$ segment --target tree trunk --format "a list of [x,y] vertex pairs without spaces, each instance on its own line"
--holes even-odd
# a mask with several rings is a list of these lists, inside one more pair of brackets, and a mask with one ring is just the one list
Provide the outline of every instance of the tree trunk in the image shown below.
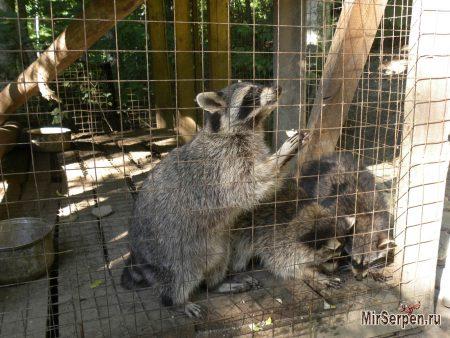
[[32,96],[37,94],[39,81],[48,82],[54,80],[56,75],[68,67],[80,57],[91,46],[110,29],[116,25],[117,21],[123,18],[135,10],[144,0],[129,0],[115,1],[113,6],[111,1],[107,0],[93,0],[86,6],[82,21],[73,21],[55,40],[46,51],[21,74],[19,76],[16,81],[9,84],[4,88],[0,94],[0,124],[4,122],[7,118],[7,114],[13,113]]
[[327,57],[322,76],[321,85],[317,91],[316,96],[307,127],[313,131],[312,140],[299,158],[299,165],[306,160],[317,159],[324,154],[333,152],[347,118],[347,114],[355,93],[369,53],[385,10],[387,0],[345,0]]
[[209,21],[211,22],[209,25],[209,46],[210,74],[211,82],[208,87],[211,90],[217,90],[227,86],[230,75],[230,62],[229,45],[228,12],[229,0],[209,0]]
[[167,33],[166,27],[165,0],[147,0],[147,17],[149,21],[148,26],[148,31],[150,39],[152,75],[152,86],[154,94],[153,102],[156,108],[156,122],[158,128],[168,128],[170,129],[174,127],[174,113],[175,101],[173,91],[173,83],[169,80],[173,79],[173,73],[170,68],[168,56]]

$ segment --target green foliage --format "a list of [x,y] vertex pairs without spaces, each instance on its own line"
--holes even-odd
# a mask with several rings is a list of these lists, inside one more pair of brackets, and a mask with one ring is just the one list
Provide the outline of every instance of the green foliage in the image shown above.
[[83,3],[82,1],[74,0],[24,0],[28,18],[32,18],[35,20],[27,20],[29,36],[36,50],[43,50],[58,36],[77,14],[81,12]]
[[[272,24],[274,8],[272,0],[235,0],[230,2],[230,22],[233,23],[230,28],[231,36],[230,40],[231,44],[232,58],[231,62],[232,70],[232,77],[240,79],[251,79],[255,77],[261,79],[268,79],[273,78],[273,59],[270,53],[273,49],[274,33],[273,27],[261,24]],[[264,52],[270,52],[267,54],[260,54]],[[251,26],[254,22],[257,26]]]
[[69,117],[67,112],[62,112],[60,108],[55,108],[50,114],[52,117],[51,124],[54,125],[64,125],[64,123],[68,118]]
[[[107,62],[112,65],[112,81],[120,79],[120,83],[115,83],[115,91],[121,93],[119,100],[122,106],[113,108],[126,110],[128,95],[131,92],[144,102],[152,88],[147,88],[147,79],[153,76],[146,72],[151,71],[152,49],[148,44],[148,33],[145,21],[146,13],[145,5],[141,6],[98,41],[90,50],[83,62],[99,65]],[[232,78],[267,80],[273,79],[273,55],[275,35],[274,22],[274,0],[230,0],[229,8],[231,63]],[[74,18],[82,13],[84,1],[74,0],[24,0],[27,17],[21,17],[27,24],[27,31],[33,47],[37,50],[42,50],[48,47],[53,40]],[[342,7],[342,0],[318,1],[317,6],[318,23],[316,32],[320,39],[316,46],[308,46],[307,71],[307,87],[315,88],[320,77],[325,55],[330,45],[332,35]],[[407,30],[410,0],[400,4],[393,0],[389,0],[383,23],[383,33],[385,37],[394,36],[395,32]],[[111,97],[112,85],[100,87],[92,83],[87,84],[69,84],[81,92],[83,103],[111,107],[114,101]],[[196,21],[204,21],[204,24],[197,24],[192,31],[203,50],[208,50],[208,0],[190,0],[194,2],[192,17]],[[173,0],[166,0],[166,20],[167,36],[168,53],[170,68],[175,69],[174,49]],[[7,41],[12,41],[17,34],[17,13],[12,11],[0,14],[4,19],[0,23],[0,35],[8,37]],[[48,116],[52,123],[61,123],[66,117],[54,109]],[[208,54],[204,54],[204,77],[209,78]],[[40,108],[50,111],[55,107],[45,102]],[[91,74],[93,79],[101,82],[106,77]]]

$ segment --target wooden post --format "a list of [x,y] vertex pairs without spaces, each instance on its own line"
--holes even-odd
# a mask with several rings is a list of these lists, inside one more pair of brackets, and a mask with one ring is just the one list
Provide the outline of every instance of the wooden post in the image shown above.
[[23,72],[19,76],[16,81],[7,85],[0,93],[0,125],[7,119],[7,114],[13,113],[32,96],[38,94],[38,84],[42,85],[55,79],[56,75],[68,67],[80,57],[91,46],[115,25],[117,21],[123,18],[135,10],[144,0],[129,0],[115,1],[114,6],[110,0],[93,0],[86,6],[82,20],[72,21],[67,27],[55,40],[46,51]]
[[210,75],[211,81],[208,87],[211,90],[218,90],[228,85],[230,76],[229,31],[228,23],[229,21],[228,14],[229,0],[209,0],[209,49]]
[[156,115],[157,128],[174,128],[174,113],[175,101],[173,93],[173,83],[169,80],[173,79],[173,73],[170,68],[168,56],[167,33],[166,27],[165,0],[147,0],[147,17],[149,21],[148,25],[148,29],[150,40],[152,75],[152,80],[156,80],[152,84],[154,95],[154,104],[157,110]]
[[278,79],[275,84],[281,86],[283,91],[279,101],[279,108],[273,116],[275,121],[274,126],[273,144],[274,148],[278,148],[285,140],[287,137],[285,130],[306,128],[305,115],[301,113],[302,105],[306,102],[305,71],[304,55],[306,42],[306,22],[306,10],[307,0],[284,0],[276,2],[274,16],[277,27],[274,31],[274,52],[274,78]]
[[206,56],[204,54],[202,50],[202,46],[204,42],[202,39],[203,37],[201,32],[205,29],[206,24],[201,25],[202,6],[199,6],[199,0],[192,0],[192,20],[197,23],[193,25],[194,49],[194,58],[195,79],[196,77],[195,86],[195,90],[196,94],[201,92],[204,90],[203,71],[204,63],[203,61]]
[[175,48],[176,70],[176,86],[175,84],[177,99],[177,126],[178,134],[184,142],[191,140],[197,131],[197,123],[195,103],[195,62],[193,50],[194,49],[192,29],[191,18],[191,2],[183,0],[174,0],[174,13],[175,25],[174,30]]
[[[425,311],[433,311],[435,274],[447,173],[450,156],[448,140],[450,129],[450,5],[449,1],[433,0],[413,0],[409,43],[409,56],[401,150],[397,192],[396,210],[395,239],[399,249],[396,255],[396,263],[402,268],[397,272],[401,282],[400,286],[401,298],[405,300],[420,301]],[[450,287],[441,283],[441,288]]]
[[318,159],[322,154],[333,152],[341,133],[342,127],[346,121],[349,107],[352,102],[356,90],[379,25],[388,0],[344,0],[343,6],[324,68],[320,87],[318,89],[307,127],[314,131],[313,136],[307,151],[302,152],[303,156],[299,156],[299,165],[308,159]]

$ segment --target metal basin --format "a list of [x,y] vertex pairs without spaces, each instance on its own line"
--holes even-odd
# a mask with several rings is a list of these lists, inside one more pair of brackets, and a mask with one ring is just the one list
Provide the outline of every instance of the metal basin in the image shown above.
[[27,131],[31,136],[31,141],[35,149],[42,152],[60,152],[65,151],[70,149],[71,145],[71,130],[67,128],[55,127],[43,127],[41,128],[31,129]]
[[50,225],[38,218],[23,217],[0,221],[0,284],[8,284],[24,282],[35,279],[48,272],[54,261],[54,256],[53,235],[54,225]]

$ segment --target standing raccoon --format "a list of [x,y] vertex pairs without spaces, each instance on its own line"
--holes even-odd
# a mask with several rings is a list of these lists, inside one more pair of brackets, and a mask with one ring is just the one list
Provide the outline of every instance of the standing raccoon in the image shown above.
[[227,230],[241,212],[252,208],[274,189],[277,175],[281,169],[297,151],[299,146],[310,138],[305,134],[297,134],[288,139],[277,152],[271,155],[263,139],[263,122],[275,108],[281,89],[245,83],[237,83],[217,92],[205,92],[198,95],[196,101],[206,112],[205,126],[190,143],[172,151],[149,173],[136,200],[129,231],[131,257],[122,274],[122,286],[129,288],[139,285],[159,284],[162,303],[169,306],[187,303],[185,309],[188,316],[199,317],[202,313],[201,307],[188,302],[192,293],[203,280],[212,289],[224,279],[229,261],[229,241]]
[[346,225],[347,229],[339,229],[340,234],[347,231],[348,235],[345,245],[346,250],[351,257],[351,264],[353,273],[356,279],[361,280],[367,275],[370,266],[385,259],[389,251],[395,244],[389,238],[390,213],[383,193],[377,189],[374,176],[363,165],[359,165],[351,153],[345,152],[340,152],[327,155],[318,160],[305,163],[302,169],[302,179],[300,185],[304,193],[310,201],[316,201],[321,205],[329,209],[331,213],[339,218],[343,218],[346,222],[338,222],[341,227]]

